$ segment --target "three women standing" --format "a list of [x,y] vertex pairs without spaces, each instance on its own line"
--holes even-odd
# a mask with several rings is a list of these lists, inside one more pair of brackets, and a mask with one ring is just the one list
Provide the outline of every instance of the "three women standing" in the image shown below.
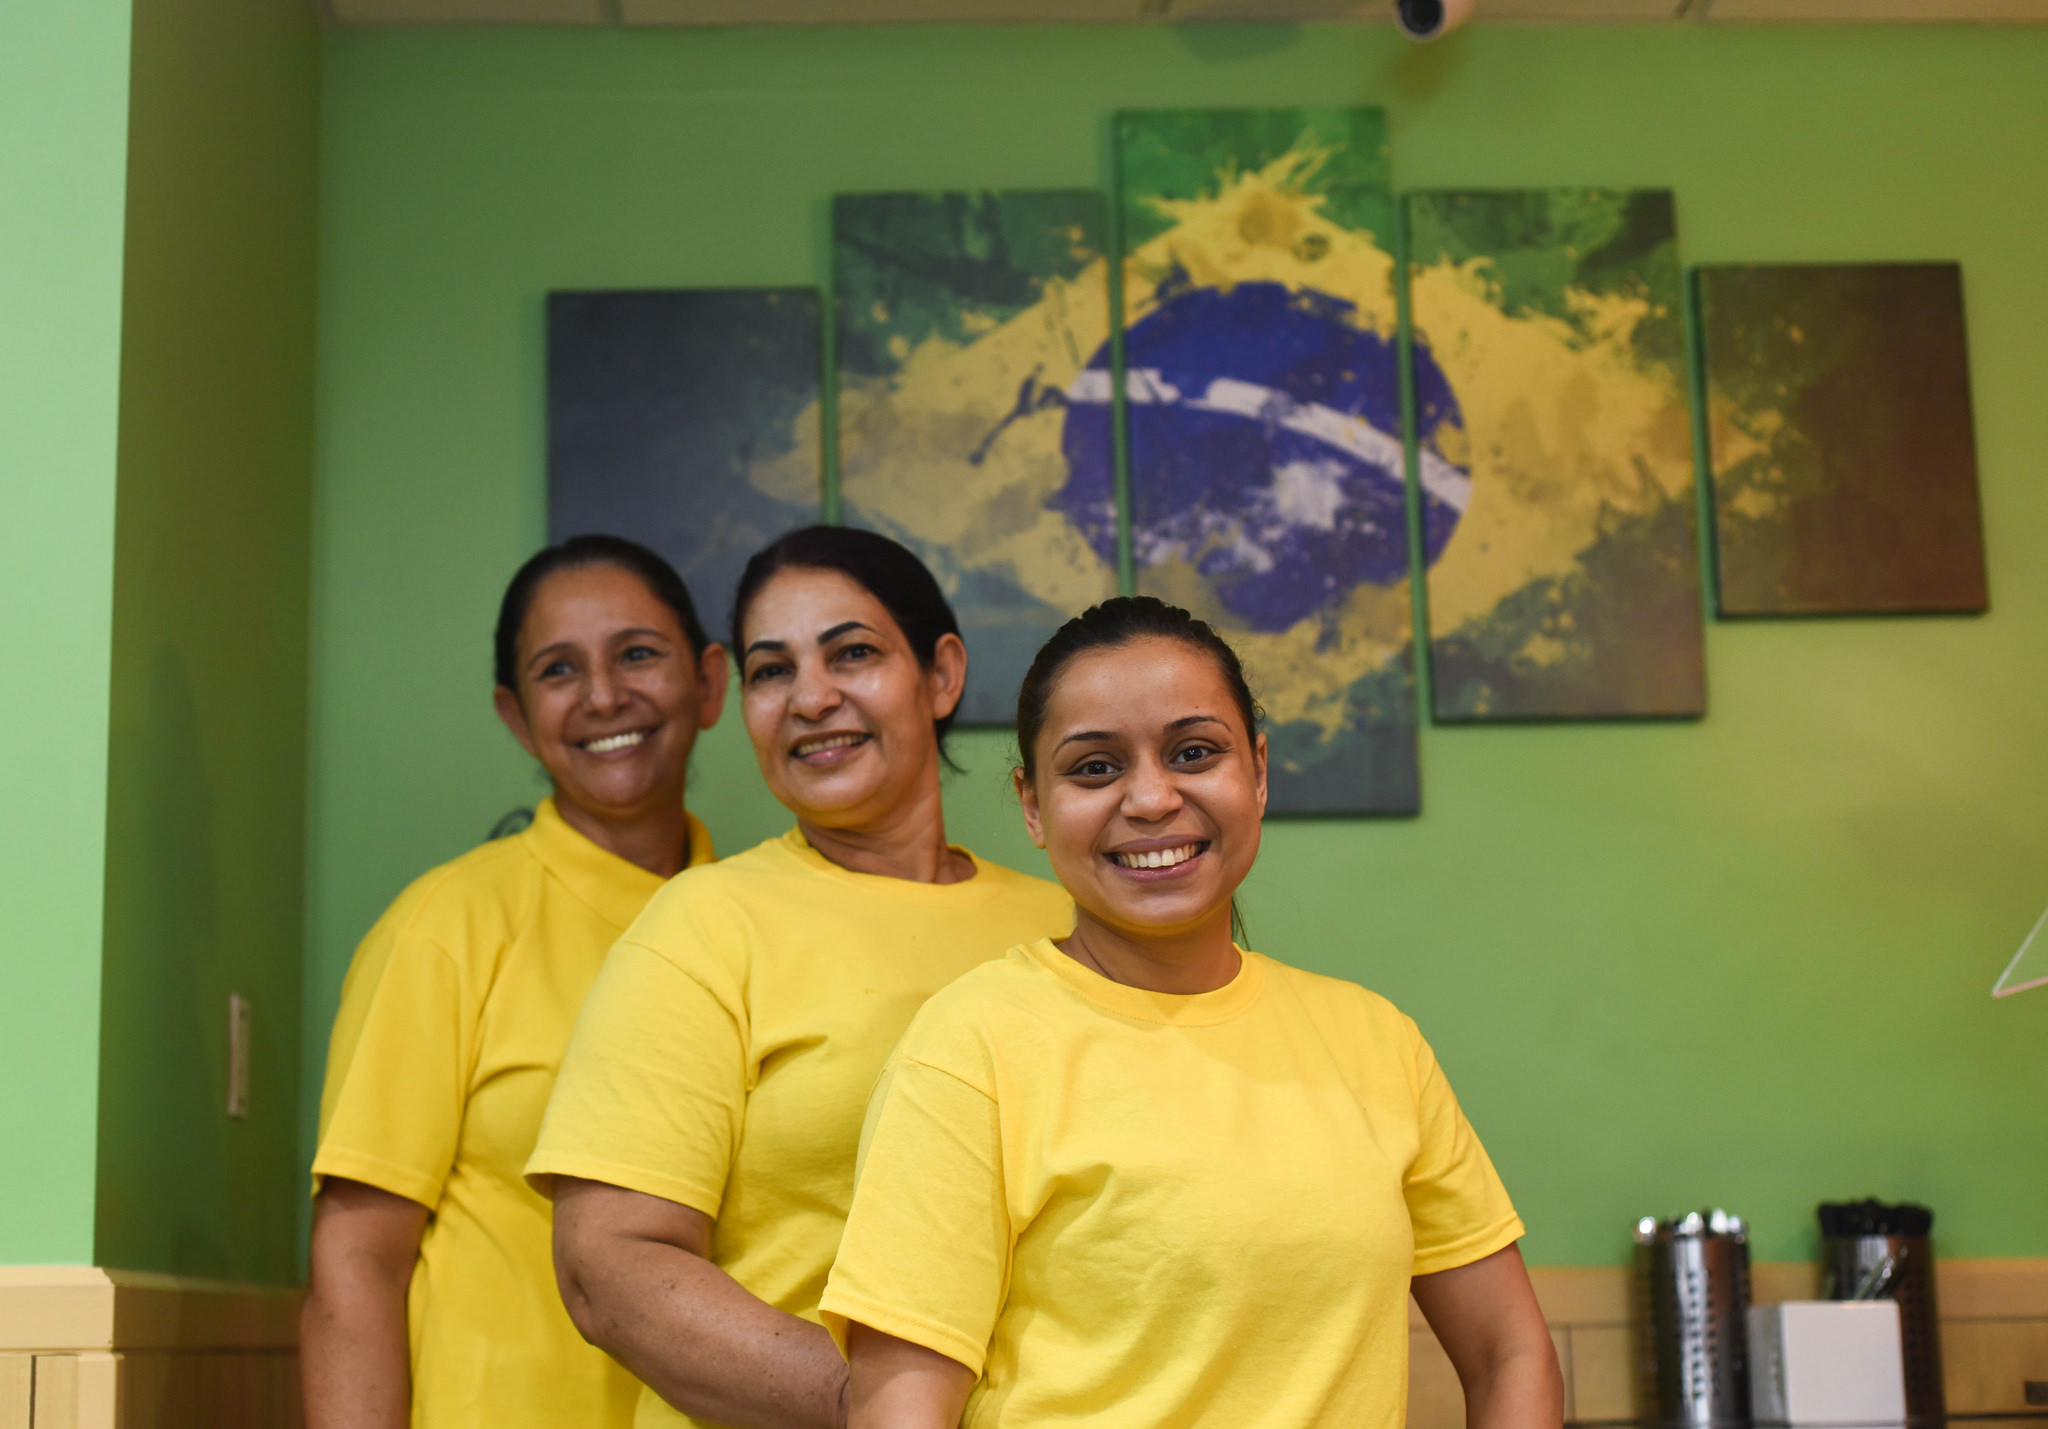
[[797,821],[790,833],[666,885],[613,950],[578,1022],[528,1173],[554,1193],[556,1254],[563,1295],[578,1326],[649,1385],[635,1424],[840,1425],[845,1364],[816,1316],[852,1193],[855,1150],[868,1093],[896,1039],[929,995],[1016,943],[1068,932],[1072,905],[1059,887],[989,863],[946,841],[940,794],[943,738],[963,689],[967,658],[954,617],[928,570],[896,542],[852,528],[807,528],[784,537],[750,561],[734,599],[743,719],[765,782]]
[[553,1291],[548,1204],[521,1180],[574,1018],[611,945],[671,874],[713,859],[710,836],[685,808],[687,764],[697,734],[717,721],[728,688],[725,651],[707,639],[683,583],[660,557],[616,537],[582,537],[541,552],[518,571],[503,599],[495,639],[496,710],[554,786],[526,832],[487,844],[412,883],[365,938],[351,964],[331,1042],[316,1160],[311,1282],[301,1327],[308,1429],[619,1426],[630,1423],[638,1384],[582,1339]]

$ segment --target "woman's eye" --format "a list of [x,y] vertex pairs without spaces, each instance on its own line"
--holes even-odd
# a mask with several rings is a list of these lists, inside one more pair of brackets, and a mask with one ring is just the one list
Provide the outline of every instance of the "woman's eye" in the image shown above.
[[1092,779],[1111,777],[1116,771],[1116,767],[1112,762],[1105,759],[1090,759],[1081,762],[1070,771],[1075,776]]
[[623,652],[622,659],[629,663],[637,663],[660,658],[663,652],[654,648],[642,645],[630,647]]
[[1197,743],[1186,746],[1174,754],[1174,761],[1181,763],[1198,763],[1219,752],[1212,746]]
[[836,657],[842,659],[862,660],[879,653],[872,645],[857,643],[842,647],[835,653]]
[[747,684],[754,685],[786,673],[789,668],[785,663],[765,662],[754,667],[747,675]]
[[569,661],[559,660],[546,665],[539,673],[539,679],[553,679],[572,673],[573,667]]

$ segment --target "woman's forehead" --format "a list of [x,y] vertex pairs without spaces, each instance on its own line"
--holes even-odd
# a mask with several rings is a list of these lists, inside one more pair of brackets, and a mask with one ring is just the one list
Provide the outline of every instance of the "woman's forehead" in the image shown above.
[[674,611],[636,574],[613,565],[596,565],[555,571],[544,578],[534,593],[521,626],[521,635],[531,639],[545,628],[578,625],[681,627]]
[[897,625],[881,601],[855,578],[838,570],[806,567],[787,567],[777,572],[761,588],[746,610],[742,634],[749,645],[760,640],[810,643],[826,631],[849,620],[857,621],[884,635],[897,635]]
[[1079,653],[1059,672],[1047,703],[1046,733],[1059,737],[1072,728],[1158,729],[1202,714],[1230,723],[1236,705],[1229,683],[1215,657],[1180,640],[1150,636]]

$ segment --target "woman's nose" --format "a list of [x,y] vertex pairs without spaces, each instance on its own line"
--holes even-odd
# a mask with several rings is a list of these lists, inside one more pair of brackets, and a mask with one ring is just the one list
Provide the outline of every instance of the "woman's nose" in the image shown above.
[[1156,761],[1144,760],[1133,770],[1126,780],[1123,807],[1126,816],[1137,820],[1154,821],[1167,817],[1178,810],[1183,802],[1178,787],[1166,769]]
[[821,666],[807,662],[799,665],[794,678],[791,694],[791,709],[801,717],[815,722],[836,707],[840,699],[838,690]]
[[600,713],[608,713],[622,707],[628,697],[624,683],[614,678],[611,672],[601,669],[593,673],[586,691],[586,698],[592,709]]

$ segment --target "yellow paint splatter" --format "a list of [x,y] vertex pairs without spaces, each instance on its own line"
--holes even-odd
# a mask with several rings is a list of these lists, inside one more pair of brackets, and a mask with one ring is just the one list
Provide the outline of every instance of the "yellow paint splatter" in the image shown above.
[[[1539,314],[1502,312],[1485,259],[1418,267],[1410,290],[1415,326],[1459,399],[1473,499],[1428,578],[1431,636],[1443,639],[1487,618],[1502,600],[1535,581],[1567,574],[1615,516],[1643,515],[1672,500],[1689,499],[1693,480],[1687,407],[1675,375],[1639,364],[1632,346],[1636,327],[1657,312],[1645,298],[1572,291],[1567,296],[1576,324]],[[1521,656],[1540,663],[1556,655],[1533,644]]]
[[998,573],[1053,607],[1073,613],[1115,592],[1115,573],[1064,515],[1046,506],[1069,477],[1062,445],[1066,409],[1056,400],[1015,416],[1027,379],[1033,396],[1062,392],[1108,336],[1107,264],[1099,259],[1068,281],[1049,280],[1038,303],[962,345],[934,335],[910,348],[893,378],[844,385],[839,396],[841,493],[848,509],[947,557],[932,564],[951,594],[963,570]]

